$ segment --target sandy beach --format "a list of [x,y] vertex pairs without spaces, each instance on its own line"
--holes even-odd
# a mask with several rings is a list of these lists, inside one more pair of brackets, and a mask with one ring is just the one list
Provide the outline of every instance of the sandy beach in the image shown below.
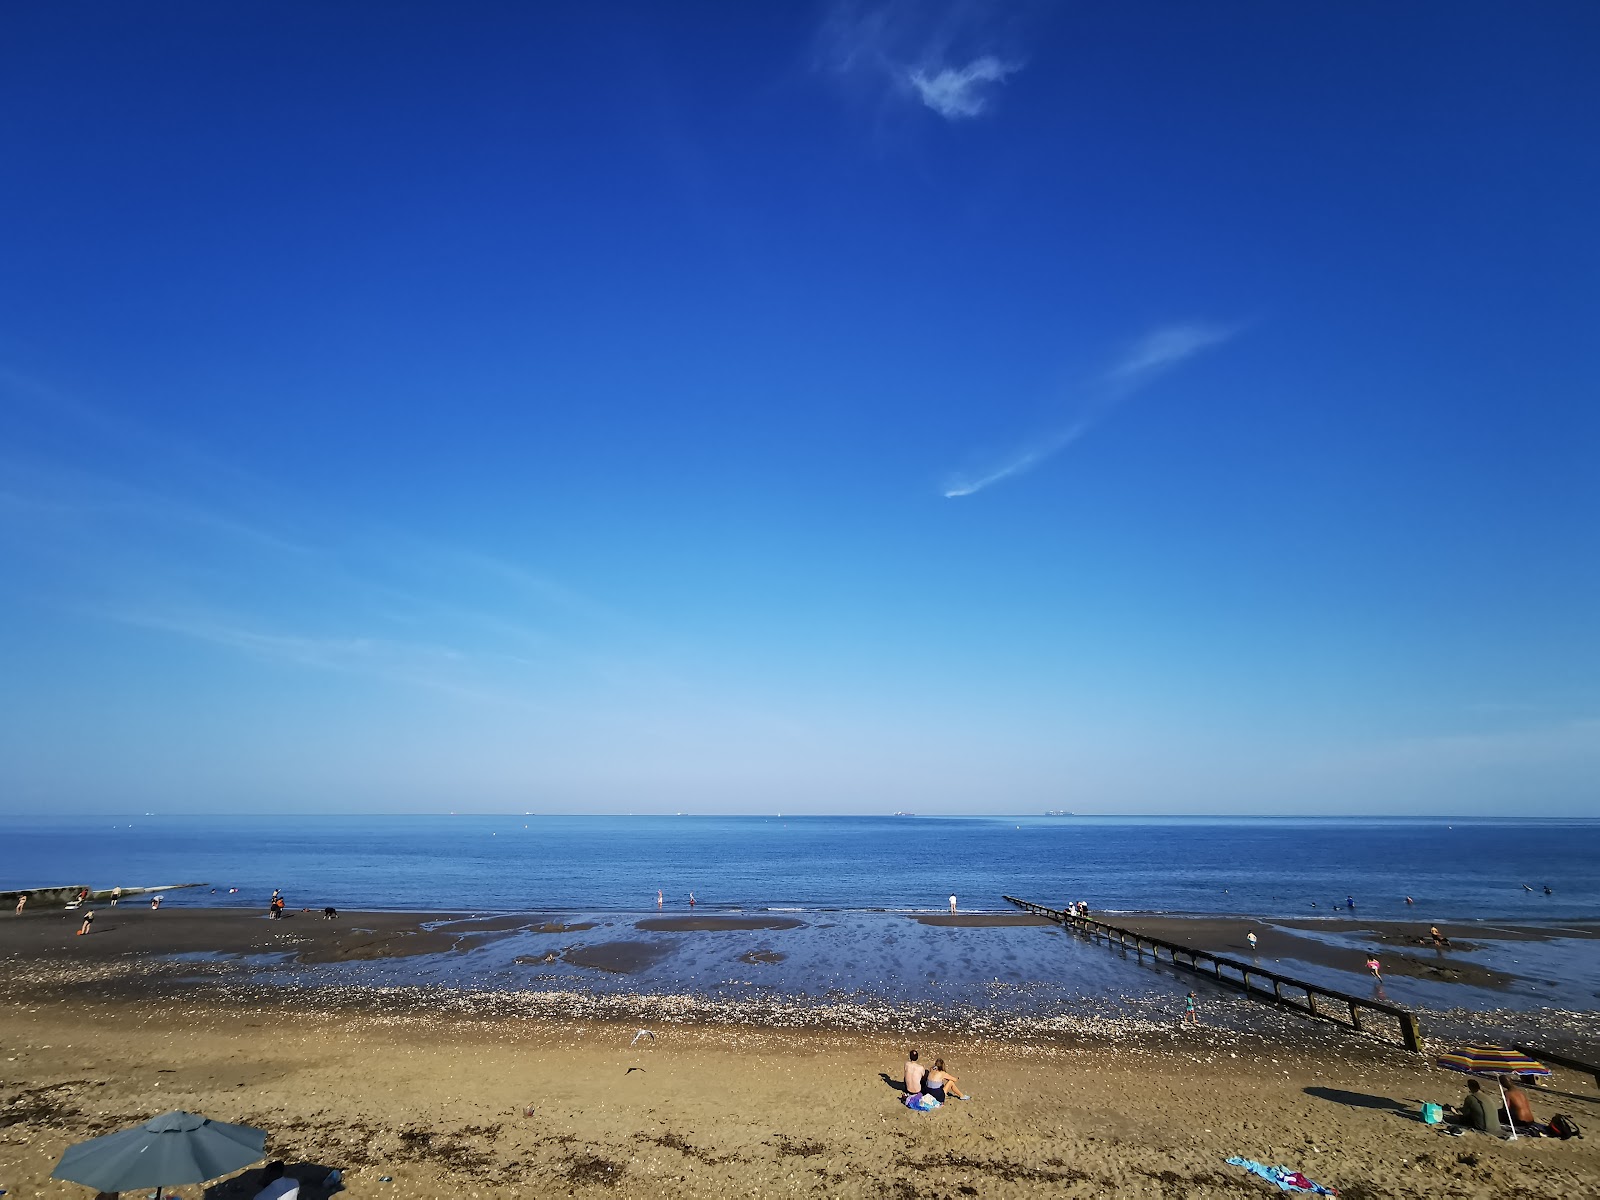
[[[442,950],[524,929],[568,928],[558,915],[452,917],[440,914],[346,914],[336,923],[305,912],[278,923],[238,910],[118,910],[85,939],[58,913],[0,922],[5,979],[0,985],[0,1186],[16,1197],[86,1196],[82,1189],[47,1179],[65,1146],[178,1107],[261,1126],[314,1198],[333,1167],[351,1196],[673,1195],[984,1196],[1233,1196],[1277,1194],[1226,1159],[1233,1154],[1290,1167],[1351,1197],[1600,1195],[1600,1151],[1592,1141],[1500,1141],[1476,1133],[1454,1138],[1415,1119],[1422,1100],[1457,1101],[1463,1083],[1417,1057],[1287,1016],[1262,1032],[1227,1025],[1223,998],[1208,1000],[1205,1025],[1090,1019],[975,1035],[957,1028],[858,1031],[725,1022],[691,998],[659,998],[625,1020],[586,1016],[586,1006],[486,997],[471,1005],[447,991],[227,987],[175,973],[169,957],[294,951],[315,962]],[[901,1066],[912,1043],[927,1061],[940,1054],[975,1099],[917,1115],[898,1102]],[[1561,1070],[1534,1102],[1541,1117],[1567,1111],[1586,1127],[1600,1124],[1600,1098],[1591,1079]],[[204,1193],[216,1197],[251,1196],[259,1175],[251,1170]],[[713,918],[693,918],[709,937],[721,936]]]
[[[84,1190],[46,1178],[66,1145],[176,1107],[268,1129],[270,1150],[311,1183],[340,1168],[349,1196],[677,1195],[982,1196],[1235,1196],[1272,1194],[1267,1185],[1223,1161],[1232,1154],[1295,1167],[1348,1197],[1596,1195],[1600,1153],[1592,1141],[1499,1141],[1478,1134],[1452,1138],[1413,1119],[1419,1101],[1455,1099],[1461,1082],[1402,1054],[1358,1046],[1330,1055],[1201,1027],[1160,1048],[1072,1041],[1015,1043],[954,1039],[920,1046],[926,1059],[942,1053],[974,1098],[922,1115],[904,1109],[895,1086],[907,1047],[899,1038],[677,1025],[631,1045],[636,1029],[613,1024],[322,1012],[292,1002],[239,1009],[176,997],[167,1002],[13,1002],[1,1024],[5,1049],[0,1097],[0,1182],[14,1197],[85,1196]],[[1595,1124],[1600,1098],[1584,1080],[1561,1073],[1535,1105]],[[247,1197],[257,1176],[248,1173],[205,1194]]]

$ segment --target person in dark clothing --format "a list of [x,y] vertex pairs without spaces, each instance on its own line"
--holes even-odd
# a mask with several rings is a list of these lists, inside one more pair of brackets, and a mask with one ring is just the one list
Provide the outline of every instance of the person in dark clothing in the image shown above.
[[1497,1123],[1491,1115],[1490,1109],[1481,1094],[1481,1086],[1477,1079],[1468,1079],[1468,1092],[1459,1109],[1449,1111],[1446,1118],[1449,1123],[1490,1133],[1498,1133]]

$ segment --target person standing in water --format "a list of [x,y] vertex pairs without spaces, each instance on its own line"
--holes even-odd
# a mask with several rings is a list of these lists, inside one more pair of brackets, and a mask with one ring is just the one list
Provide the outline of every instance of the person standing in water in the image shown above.
[[692,908],[696,906],[697,902],[694,892],[692,890],[689,894],[689,906]]
[[658,910],[662,909],[664,905],[664,894],[662,890],[658,889]]
[[955,914],[957,911],[957,897],[953,893],[949,898],[949,910],[951,914]]

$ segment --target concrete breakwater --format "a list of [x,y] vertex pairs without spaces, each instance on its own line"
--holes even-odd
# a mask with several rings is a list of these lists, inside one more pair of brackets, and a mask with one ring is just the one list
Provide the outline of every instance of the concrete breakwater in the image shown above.
[[[28,908],[61,907],[78,900],[84,891],[88,892],[85,903],[106,904],[112,899],[112,889],[94,889],[82,884],[75,885],[17,889],[0,891],[0,909],[8,905],[14,908],[19,898],[24,895],[28,896]],[[121,887],[120,898],[125,899],[131,897],[208,886],[204,883],[182,883],[178,884],[132,887]]]

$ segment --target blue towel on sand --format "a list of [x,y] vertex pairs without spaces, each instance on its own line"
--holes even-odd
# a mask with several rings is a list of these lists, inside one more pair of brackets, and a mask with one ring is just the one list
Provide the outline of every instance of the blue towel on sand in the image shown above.
[[1282,1167],[1274,1167],[1237,1156],[1226,1159],[1227,1164],[1241,1167],[1269,1181],[1285,1192],[1293,1191],[1336,1196],[1338,1190],[1325,1187],[1310,1180],[1299,1172]]

